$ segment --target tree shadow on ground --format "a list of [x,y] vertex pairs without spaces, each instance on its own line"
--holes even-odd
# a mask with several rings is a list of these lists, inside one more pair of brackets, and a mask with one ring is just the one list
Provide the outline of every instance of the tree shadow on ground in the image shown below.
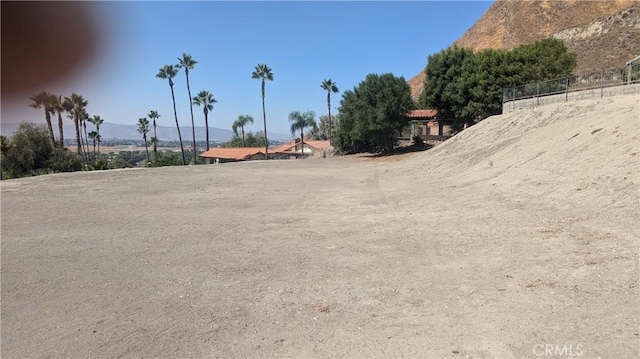
[[427,144],[418,145],[402,146],[396,148],[392,151],[388,153],[374,153],[364,154],[359,157],[366,158],[370,158],[391,157],[415,152],[419,152],[427,150],[433,147],[433,145]]

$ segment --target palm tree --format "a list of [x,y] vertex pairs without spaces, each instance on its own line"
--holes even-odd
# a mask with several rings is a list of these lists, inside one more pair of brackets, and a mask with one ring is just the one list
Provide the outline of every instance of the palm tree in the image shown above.
[[197,96],[193,98],[193,104],[199,106],[203,107],[204,116],[205,120],[206,136],[206,150],[208,151],[210,148],[209,134],[208,117],[208,113],[213,110],[213,104],[217,102],[211,93],[203,90],[199,92]]
[[265,81],[273,81],[273,74],[271,69],[265,64],[258,64],[252,74],[252,79],[257,79],[261,80],[262,98],[263,118],[264,126],[265,148],[265,160],[269,159],[268,158],[268,145],[266,121],[265,102]]
[[156,130],[157,130],[156,121],[160,116],[156,110],[151,110],[147,116],[153,121],[153,125],[154,135],[151,139],[151,143],[153,144],[153,148],[154,154],[155,163],[157,163],[158,156],[157,153],[157,146],[158,142]]
[[51,95],[51,101],[53,110],[58,114],[59,141],[59,147],[64,149],[64,143],[63,124],[62,113],[67,111],[64,105],[64,101],[63,101],[61,96]]
[[156,166],[158,165],[158,161],[157,148],[158,140],[155,136],[151,138],[150,141],[152,143],[154,150],[154,166]]
[[147,166],[149,166],[150,162],[150,160],[148,148],[147,135],[149,131],[149,122],[147,118],[143,117],[144,118],[139,118],[138,123],[138,127],[137,131],[141,134],[142,134],[145,145],[147,160]]
[[45,117],[48,128],[49,133],[52,144],[55,144],[55,139],[51,121],[51,114],[55,112],[53,105],[52,100],[53,95],[45,91],[41,91],[34,94],[29,98],[33,101],[29,106],[36,109],[44,108],[45,113]]
[[99,136],[97,131],[90,131],[88,134],[88,136],[91,140],[92,138],[93,146],[93,155],[94,161],[97,157],[96,156],[96,144],[98,137]]
[[86,148],[85,152],[87,159],[87,163],[89,159],[89,145],[87,133],[86,122],[91,118],[85,108],[84,110],[83,108],[82,115],[80,118],[82,127],[84,132],[84,145]]
[[82,96],[75,93],[72,93],[71,97],[65,97],[65,101],[63,104],[67,110],[74,122],[75,128],[77,147],[77,153],[84,158],[81,140],[80,131],[80,119],[81,115],[88,103]]
[[232,125],[232,129],[235,134],[238,135],[237,130],[239,128],[241,129],[242,141],[242,147],[245,147],[245,134],[244,127],[249,123],[253,124],[254,120],[252,116],[248,115],[240,115],[237,119]]
[[[104,121],[100,116],[96,115],[93,116],[93,117],[88,120],[88,121],[96,126],[96,130],[97,134],[96,135],[97,137],[95,138],[100,138],[100,127],[104,122]],[[98,141],[98,156],[100,153],[100,141]]]
[[289,120],[291,124],[291,132],[293,136],[297,130],[300,130],[302,156],[304,156],[304,129],[308,127],[316,128],[317,126],[315,119],[315,113],[312,111],[308,111],[303,113],[299,111],[292,111],[289,115]]
[[169,83],[170,88],[173,102],[174,114],[178,133],[181,149],[182,155],[183,165],[187,165],[186,164],[184,149],[178,120],[175,100],[174,89],[174,83],[172,79],[176,76],[179,68],[175,65],[166,65],[160,69],[156,77],[162,79],[167,79]]
[[333,82],[330,78],[324,80],[321,85],[321,88],[327,91],[327,101],[329,121],[329,135],[328,137],[331,144],[332,138],[332,127],[331,110],[330,112],[331,104],[330,106],[331,101],[330,96],[332,92],[336,93],[339,91],[335,82]]
[[179,61],[178,68],[184,68],[186,77],[189,102],[190,104],[190,109],[192,126],[193,144],[193,150],[194,154],[193,159],[195,165],[197,158],[197,153],[195,131],[195,126],[193,112],[193,102],[190,100],[192,99],[190,91],[189,76],[189,71],[195,68],[195,65],[198,63],[189,54],[183,53],[182,58],[178,58]]

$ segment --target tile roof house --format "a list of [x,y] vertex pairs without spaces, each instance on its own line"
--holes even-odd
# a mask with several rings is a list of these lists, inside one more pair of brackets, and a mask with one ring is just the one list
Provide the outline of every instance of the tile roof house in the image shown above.
[[442,141],[450,138],[452,130],[450,125],[451,119],[437,119],[437,111],[432,109],[423,109],[421,110],[412,110],[407,116],[411,122],[420,124],[423,139],[430,140]]
[[213,148],[200,154],[199,157],[204,158],[207,164],[244,161],[253,160],[262,160],[265,158],[264,151],[264,147],[247,147],[243,148]]
[[[302,157],[302,145],[300,140],[296,139],[288,143],[283,144],[269,151],[269,157],[276,159],[292,159]],[[304,141],[304,156],[311,155],[317,152],[321,152],[329,149],[332,147],[329,140],[310,140],[308,141]]]

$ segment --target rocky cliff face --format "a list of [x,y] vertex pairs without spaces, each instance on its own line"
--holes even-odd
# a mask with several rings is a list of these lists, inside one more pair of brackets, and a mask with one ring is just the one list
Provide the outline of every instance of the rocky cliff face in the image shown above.
[[[453,44],[476,51],[488,48],[508,49],[552,36],[563,40],[569,49],[577,54],[576,73],[623,65],[627,61],[640,53],[640,2],[632,0],[600,1],[569,0],[565,1],[522,1],[504,0],[495,2],[479,20]],[[414,98],[419,98],[425,77],[423,71],[408,81]]]

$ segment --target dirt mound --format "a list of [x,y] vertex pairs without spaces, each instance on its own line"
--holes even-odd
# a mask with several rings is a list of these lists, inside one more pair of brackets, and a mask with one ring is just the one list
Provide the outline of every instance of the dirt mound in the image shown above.
[[414,156],[404,164],[406,170],[414,173],[425,172],[432,176],[458,178],[472,182],[484,182],[488,185],[498,186],[519,196],[554,204],[598,200],[599,206],[593,210],[601,211],[608,208],[626,208],[638,211],[639,203],[638,196],[640,165],[640,107],[637,95],[622,96],[549,105],[491,117],[468,129],[426,153]]
[[637,358],[640,298],[638,283],[638,161],[639,108],[637,95],[546,106],[489,118],[433,149],[403,156],[397,161],[364,160],[353,156],[289,161],[255,161],[214,165],[58,174],[1,181],[2,213],[2,357],[165,357],[169,358],[292,357],[540,358],[549,347],[559,356]]

